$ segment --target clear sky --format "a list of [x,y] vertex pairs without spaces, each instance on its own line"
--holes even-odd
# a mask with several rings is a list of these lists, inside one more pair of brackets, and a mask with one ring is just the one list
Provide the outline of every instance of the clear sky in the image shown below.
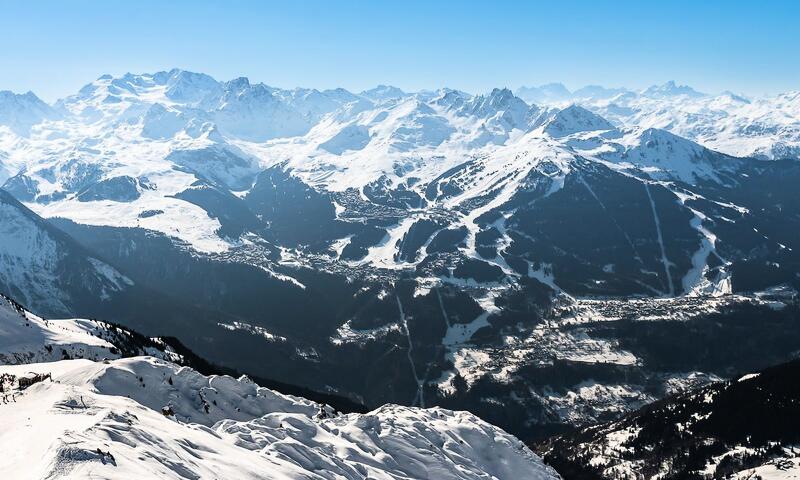
[[800,1],[677,0],[665,1],[433,1],[224,1],[134,0],[130,1],[22,0],[0,2],[0,90],[34,91],[48,101],[72,93],[103,73],[152,72],[176,67],[208,73],[222,81],[242,75],[277,87],[343,87],[357,91],[385,82],[409,90],[447,86],[477,93],[498,86],[516,87],[559,81],[574,89],[587,84],[639,88],[673,79],[707,92],[730,90],[753,95],[800,89]]

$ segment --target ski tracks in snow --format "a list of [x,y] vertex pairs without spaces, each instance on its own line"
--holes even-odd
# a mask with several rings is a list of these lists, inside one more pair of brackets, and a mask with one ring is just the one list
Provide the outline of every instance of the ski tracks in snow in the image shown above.
[[441,295],[438,286],[435,290],[437,295],[439,305],[448,330],[449,330],[451,326],[448,315],[447,315]]
[[642,264],[642,259],[629,236],[613,216],[602,201],[596,194],[580,172],[579,171],[577,176],[579,180],[601,207],[604,212],[609,216],[616,227],[622,234],[632,250],[637,260]]
[[418,405],[423,408],[425,408],[424,401],[424,378],[420,379],[413,358],[413,345],[407,320],[399,295],[395,295],[399,311],[401,324],[403,327],[408,343],[407,358],[408,358],[413,376],[418,386],[416,395],[412,403],[412,407]]
[[670,266],[671,264],[667,256],[662,233],[660,221],[657,212],[656,207],[647,182],[643,182],[651,207],[656,228],[658,242],[661,250],[661,260],[665,271],[669,292],[669,296],[672,297],[675,295],[674,286],[670,270]]

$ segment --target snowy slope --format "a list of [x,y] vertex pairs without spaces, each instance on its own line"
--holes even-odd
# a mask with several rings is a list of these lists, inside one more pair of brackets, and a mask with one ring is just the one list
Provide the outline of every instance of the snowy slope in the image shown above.
[[[16,402],[0,406],[4,428],[0,434],[0,444],[4,452],[0,465],[7,478],[142,478],[173,478],[400,479],[433,477],[443,479],[541,479],[559,478],[519,441],[469,414],[439,409],[422,410],[388,405],[366,415],[336,415],[313,403],[264,390],[245,379],[207,378],[205,385],[185,379],[197,374],[148,357],[100,363],[78,360],[0,368],[0,374],[24,375],[27,371],[52,373],[54,381],[34,385],[16,397]],[[232,419],[214,423],[211,419],[223,415],[227,405],[239,420]],[[169,405],[177,414],[164,416],[160,408]],[[181,414],[190,412],[191,420]],[[203,412],[207,404],[211,413]]]
[[5,191],[0,190],[0,288],[13,294],[26,304],[40,311],[62,316],[72,311],[75,305],[90,296],[106,300],[132,286],[132,281],[104,262],[88,254],[71,239],[50,225],[18,202]]
[[703,180],[720,183],[726,174],[733,174],[741,164],[741,160],[712,151],[691,141],[662,129],[649,128],[624,130],[621,136],[610,141],[605,141],[601,147],[593,146],[586,152],[595,154],[600,158],[611,161],[634,171],[641,171],[651,177],[666,180],[679,180],[691,185]]
[[26,311],[18,309],[5,298],[0,297],[0,362],[4,364],[20,364],[59,360],[63,358],[89,358],[94,360],[119,357],[119,353],[111,353],[117,349],[112,344],[90,332],[103,326],[87,320],[63,320],[47,321]]
[[141,337],[126,329],[97,320],[81,319],[68,319],[48,320],[31,313],[19,304],[0,293],[0,364],[23,364],[56,361],[66,359],[86,359],[96,361],[134,355],[149,355],[167,360],[182,361],[182,357],[161,340]]
[[800,438],[795,424],[800,413],[800,391],[795,380],[800,370],[800,362],[795,360],[724,382],[719,382],[666,398],[608,423],[589,426],[542,443],[539,449],[552,464],[578,478],[665,478],[791,479],[800,476],[800,458],[796,446]]
[[601,117],[577,105],[572,105],[555,113],[546,122],[543,128],[544,132],[555,138],[563,137],[580,132],[610,130],[614,128],[613,125]]
[[[172,478],[403,479],[413,478],[474,479],[559,478],[516,438],[467,413],[438,409],[425,410],[388,405],[367,414],[340,415],[327,406],[260,387],[246,377],[204,376],[191,369],[152,356],[99,361],[90,359],[118,357],[113,344],[92,334],[102,323],[77,320],[46,321],[32,315],[4,299],[0,311],[0,362],[21,364],[0,366],[4,400],[0,407],[0,450],[0,466],[5,478]],[[53,378],[20,390],[17,379],[34,374],[50,374]],[[54,352],[65,349],[84,358],[29,364],[56,359]]]

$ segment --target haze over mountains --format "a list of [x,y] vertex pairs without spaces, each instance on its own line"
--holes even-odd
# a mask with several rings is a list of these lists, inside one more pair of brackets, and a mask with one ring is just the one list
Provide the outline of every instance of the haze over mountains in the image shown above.
[[770,97],[752,98],[727,91],[719,94],[701,93],[686,85],[677,85],[673,80],[662,85],[655,85],[640,92],[633,91],[623,88],[607,88],[599,86],[589,86],[570,92],[561,84],[551,84],[538,87],[523,87],[517,90],[517,95],[529,102],[551,104],[578,103],[605,117],[616,125],[662,128],[695,141],[715,150],[735,156],[751,156],[763,159],[786,158],[798,158],[797,145],[798,132],[797,119],[799,91],[792,91]]
[[502,88],[475,95],[450,89],[409,93],[385,84],[359,94],[343,90],[279,89],[240,78],[222,82],[201,73],[174,71],[101,77],[51,106],[30,94],[0,94],[0,287],[39,315],[95,317],[122,323],[152,336],[174,336],[208,360],[243,372],[338,395],[374,408],[387,403],[465,409],[529,442],[586,423],[610,420],[663,397],[797,357],[800,206],[800,92],[765,98],[704,94],[672,82],[640,91],[590,86],[572,92],[557,84],[511,90]]

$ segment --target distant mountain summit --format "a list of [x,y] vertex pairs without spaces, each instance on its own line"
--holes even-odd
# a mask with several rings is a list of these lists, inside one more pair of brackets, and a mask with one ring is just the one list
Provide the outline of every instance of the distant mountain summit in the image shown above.
[[402,90],[396,87],[387,85],[380,85],[375,88],[363,91],[361,95],[373,101],[381,101],[397,99],[405,97],[406,93]]
[[661,85],[655,85],[650,87],[643,91],[643,95],[655,98],[664,98],[680,96],[684,96],[696,98],[705,96],[705,94],[701,93],[686,85],[678,85],[673,81],[669,81]]
[[40,99],[32,92],[28,92],[24,94],[18,94],[8,91],[0,91],[0,126],[7,126],[13,131],[22,135],[26,135],[32,126],[36,125],[47,119],[55,119],[59,117],[58,113],[46,103]]
[[571,99],[573,95],[562,83],[551,83],[535,87],[521,87],[517,89],[516,94],[521,98],[532,103],[547,103],[567,101]]
[[555,113],[544,125],[544,131],[554,137],[561,137],[580,132],[586,132],[615,129],[613,125],[603,118],[577,105],[572,105]]

